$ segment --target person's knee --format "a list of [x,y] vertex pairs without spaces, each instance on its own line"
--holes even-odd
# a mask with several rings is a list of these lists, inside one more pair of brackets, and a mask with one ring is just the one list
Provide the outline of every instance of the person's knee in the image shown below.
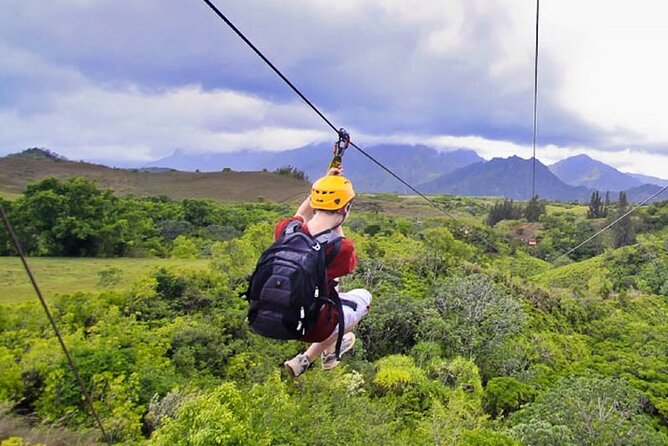
[[372,295],[369,291],[365,289],[361,289],[361,291],[367,304],[367,306],[370,306],[372,301]]
[[353,294],[360,300],[368,307],[370,307],[372,299],[372,295],[369,291],[365,289],[359,288],[360,289],[355,289],[350,291],[351,294]]

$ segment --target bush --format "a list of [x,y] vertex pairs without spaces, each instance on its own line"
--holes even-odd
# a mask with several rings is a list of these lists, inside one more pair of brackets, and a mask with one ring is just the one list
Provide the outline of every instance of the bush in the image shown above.
[[374,296],[373,308],[360,326],[359,331],[369,358],[373,360],[389,354],[403,353],[408,352],[417,341],[418,333],[418,328],[425,316],[425,302],[409,296],[395,295],[397,296]]
[[304,172],[293,166],[288,165],[277,168],[273,173],[284,176],[288,176],[294,178],[304,181],[309,181],[308,177]]
[[[545,444],[609,445],[614,444],[663,445],[668,444],[668,436],[655,430],[652,426],[651,419],[642,412],[642,395],[622,380],[598,376],[565,377],[546,393],[539,396],[535,402],[511,417],[514,427],[510,430],[510,434],[524,443],[540,445]],[[556,439],[561,443],[553,443]]]
[[508,295],[486,275],[475,274],[467,277],[450,279],[437,286],[429,302],[437,310],[436,317],[432,314],[420,327],[421,339],[440,342],[444,352],[453,356],[458,354],[481,361],[508,338],[521,330],[525,317],[519,302]]
[[535,389],[529,385],[520,381],[513,377],[498,377],[490,380],[485,388],[483,398],[483,405],[486,412],[496,417],[501,416],[505,416],[521,408],[521,406],[533,400],[537,393]]

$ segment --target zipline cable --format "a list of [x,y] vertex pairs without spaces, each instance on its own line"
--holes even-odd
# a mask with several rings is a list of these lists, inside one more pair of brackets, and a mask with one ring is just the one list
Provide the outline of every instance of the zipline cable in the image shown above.
[[[539,49],[539,22],[540,0],[536,0],[535,40],[534,67],[534,81],[533,104],[533,124],[532,147],[533,151],[532,162],[532,191],[531,198],[536,197],[536,150],[537,128],[537,111],[538,89],[538,71]],[[639,204],[585,240],[580,243],[570,250],[558,257],[555,262],[569,255],[621,221],[653,198],[659,195],[666,190],[668,185],[651,196],[647,198]]]
[[641,207],[646,203],[652,199],[656,197],[668,189],[668,184],[661,189],[652,195],[648,197],[637,205],[628,211],[582,242],[556,259],[555,262],[567,256],[612,227],[619,222],[634,212]]
[[5,212],[4,207],[0,206],[0,213],[12,243],[20,258],[49,321],[57,337],[61,347],[66,357],[70,367],[75,376],[85,401],[103,436],[109,445],[113,444],[111,437],[106,432],[95,408],[92,402],[92,398],[87,390],[76,365],[68,349],[44,298],[38,285],[19,242],[18,238]]
[[337,127],[332,124],[327,118],[281,71],[255,46],[210,0],[203,0],[215,14],[229,26],[257,55],[305,102],[338,134]]
[[378,161],[372,156],[352,142],[350,144],[354,147],[361,153],[400,182],[418,195],[425,200],[434,207],[438,209],[457,223],[461,226],[465,226],[449,212],[441,207],[435,202],[431,199],[426,196],[396,174],[391,170]]
[[538,78],[538,62],[539,40],[539,6],[540,0],[536,0],[536,15],[535,38],[534,76],[533,113],[533,130],[532,145],[533,149],[532,164],[532,193],[530,198],[533,199],[536,195],[536,147],[537,125],[537,112]]
[[[259,57],[305,102],[322,120],[339,135],[339,130],[290,80],[240,31],[229,18],[224,15],[210,0],[203,0],[211,10],[233,30],[253,51]],[[462,223],[449,212],[441,207],[434,201],[426,196],[372,156],[365,151],[360,147],[351,141],[350,144],[362,154],[395,178],[426,201],[432,206],[450,218],[463,228],[466,226]],[[484,238],[480,238],[481,241],[495,252],[499,250]]]

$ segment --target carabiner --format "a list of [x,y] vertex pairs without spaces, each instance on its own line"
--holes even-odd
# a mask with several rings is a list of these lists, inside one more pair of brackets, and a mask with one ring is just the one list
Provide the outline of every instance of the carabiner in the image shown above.
[[350,136],[345,129],[342,128],[338,130],[339,140],[335,143],[333,147],[333,151],[334,155],[329,165],[328,170],[334,168],[341,168],[342,158],[345,151],[348,147],[350,143]]
[[339,139],[336,144],[336,146],[338,153],[342,155],[343,153],[348,147],[350,143],[350,136],[348,132],[343,128],[340,128],[338,131]]

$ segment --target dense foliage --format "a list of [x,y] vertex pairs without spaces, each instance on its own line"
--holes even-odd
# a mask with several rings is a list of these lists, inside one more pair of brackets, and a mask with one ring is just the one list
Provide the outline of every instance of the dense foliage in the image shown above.
[[[478,224],[460,232],[447,218],[407,218],[372,212],[355,213],[345,231],[357,244],[360,261],[355,273],[343,281],[344,288],[364,286],[374,294],[371,312],[358,328],[359,343],[336,369],[324,372],[317,365],[295,381],[281,374],[280,363],[304,348],[297,342],[274,342],[250,333],[244,321],[247,303],[239,296],[259,254],[271,243],[273,223],[284,208],[266,204],[227,206],[192,199],[179,203],[156,199],[121,199],[76,180],[68,183],[50,182],[34,188],[10,208],[13,217],[31,225],[21,234],[33,241],[30,249],[46,254],[58,248],[80,255],[101,255],[112,243],[97,234],[119,234],[113,227],[119,220],[137,218],[154,235],[136,242],[145,250],[151,239],[173,255],[202,255],[203,240],[212,265],[209,272],[181,274],[169,269],[158,269],[125,291],[102,291],[61,296],[51,307],[105,426],[117,443],[161,445],[271,444],[320,445],[358,444],[551,445],[659,445],[668,443],[668,241],[668,202],[651,205],[638,214],[639,243],[556,268]],[[12,407],[7,417],[32,414],[40,421],[88,434],[95,426],[87,413],[73,376],[38,304],[18,304],[0,310],[0,399]],[[575,238],[583,234],[572,228],[587,216],[556,212],[540,217],[548,233]],[[89,210],[77,208],[72,197],[87,193],[96,209],[98,229],[84,228]],[[233,228],[235,232],[216,238],[202,235],[214,225]],[[499,247],[493,254],[477,240],[482,233]],[[79,213],[71,225],[58,208]],[[49,217],[57,229],[43,224]]]
[[[205,255],[215,241],[229,240],[239,235],[250,224],[260,221],[270,220],[289,212],[287,206],[268,203],[258,203],[238,205],[221,205],[209,200],[187,199],[176,202],[165,197],[133,198],[116,197],[111,190],[98,188],[91,180],[76,178],[61,182],[53,177],[29,186],[23,196],[15,201],[3,203],[26,253],[35,256],[113,257],[120,256],[167,256],[187,257]],[[3,230],[0,234],[0,255],[10,255],[14,253]]]

